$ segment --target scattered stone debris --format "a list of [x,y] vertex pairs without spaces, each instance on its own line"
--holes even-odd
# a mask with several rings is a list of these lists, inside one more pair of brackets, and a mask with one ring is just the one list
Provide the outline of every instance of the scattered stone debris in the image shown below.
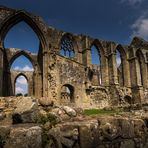
[[37,119],[38,113],[38,104],[36,100],[32,98],[28,97],[24,97],[22,98],[16,102],[16,107],[14,111],[12,116],[13,122],[14,124],[19,123],[31,123],[35,122],[36,117]]

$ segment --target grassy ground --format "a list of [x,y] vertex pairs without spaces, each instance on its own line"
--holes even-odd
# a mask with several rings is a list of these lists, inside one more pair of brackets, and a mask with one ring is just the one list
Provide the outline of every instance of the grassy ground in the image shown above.
[[87,116],[94,115],[110,115],[119,114],[120,111],[112,110],[98,109],[85,109],[84,111],[84,115],[89,115]]

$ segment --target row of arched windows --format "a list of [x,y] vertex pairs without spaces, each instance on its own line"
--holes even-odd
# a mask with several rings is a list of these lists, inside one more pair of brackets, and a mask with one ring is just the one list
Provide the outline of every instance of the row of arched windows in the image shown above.
[[[39,46],[40,42],[38,37],[36,34],[28,24],[23,21],[12,27],[12,28],[7,34],[5,40],[5,48],[9,48],[11,47],[25,49],[30,50],[30,52],[35,52],[38,47],[39,50]],[[74,58],[76,53],[75,54],[74,46],[72,40],[69,36],[63,36],[61,40],[60,47],[60,55],[70,58]],[[101,86],[102,80],[101,63],[102,65],[100,50],[94,45],[92,45],[91,48],[91,63],[98,66],[98,84],[100,84]],[[124,84],[123,63],[120,51],[117,48],[116,51],[116,61],[117,75],[119,84],[124,85]],[[140,76],[141,80],[141,84],[143,85],[142,71],[142,65],[140,57],[137,54],[138,59]],[[12,68],[20,70],[19,67],[22,60],[19,62],[19,66],[15,65],[15,67],[14,68],[12,64]],[[25,69],[29,68],[33,69],[32,65],[28,67],[23,68]],[[18,46],[14,46],[15,42]],[[15,29],[18,27],[19,30]],[[28,32],[31,32],[29,35]],[[12,41],[12,37],[13,39],[13,44]],[[23,62],[23,64],[25,63],[27,62]],[[19,37],[21,36],[22,38]],[[33,35],[33,39],[32,37]],[[30,37],[31,35],[31,38]],[[31,43],[30,41],[31,40]]]

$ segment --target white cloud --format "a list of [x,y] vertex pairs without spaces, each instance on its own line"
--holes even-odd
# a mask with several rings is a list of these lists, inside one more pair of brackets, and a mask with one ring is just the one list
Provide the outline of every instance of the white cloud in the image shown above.
[[131,27],[132,31],[132,33],[131,37],[138,36],[144,38],[146,40],[148,40],[148,13],[145,13],[145,14],[141,16],[133,23]]
[[24,71],[33,71],[33,68],[32,68],[27,65],[26,65],[21,69]]
[[19,76],[16,81],[16,82],[20,84],[25,85],[27,84],[27,81],[25,77],[23,76]]
[[16,70],[19,70],[20,68],[21,67],[17,66],[12,69]]
[[21,87],[17,86],[16,89],[16,94],[19,93],[25,92],[24,91]]
[[14,70],[27,71],[31,71],[35,70],[27,65],[23,66],[25,67],[21,67],[17,66],[13,68]]
[[122,4],[124,2],[126,2],[131,5],[134,5],[139,3],[139,4],[143,2],[145,0],[121,0]]
[[119,67],[121,63],[121,58],[119,57],[116,58],[117,66],[118,67]]
[[19,76],[16,81],[15,86],[15,90],[16,94],[19,93],[25,94],[28,93],[28,83],[25,77],[23,76]]

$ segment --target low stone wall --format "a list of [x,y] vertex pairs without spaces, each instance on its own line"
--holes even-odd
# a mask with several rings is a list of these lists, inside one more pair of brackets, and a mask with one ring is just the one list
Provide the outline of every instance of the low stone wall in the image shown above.
[[12,126],[0,126],[0,147],[3,148],[46,148],[48,147],[53,148],[91,148],[148,148],[148,129],[144,121],[140,119],[121,118],[113,117],[101,117],[93,120],[78,121],[61,123],[50,129],[45,131],[40,125],[24,124]]
[[[38,102],[32,98],[28,97],[11,97],[7,98],[0,98],[0,114],[4,113],[5,115],[4,119],[0,119],[0,148],[148,148],[148,117],[147,106],[144,106],[146,110],[132,110],[129,112],[123,112],[119,114],[110,115],[104,114],[92,116],[90,117],[83,114],[81,109],[74,109],[67,106],[38,106]],[[17,122],[13,122],[15,118]],[[7,117],[10,122],[7,122]],[[36,119],[38,120],[31,120]]]

